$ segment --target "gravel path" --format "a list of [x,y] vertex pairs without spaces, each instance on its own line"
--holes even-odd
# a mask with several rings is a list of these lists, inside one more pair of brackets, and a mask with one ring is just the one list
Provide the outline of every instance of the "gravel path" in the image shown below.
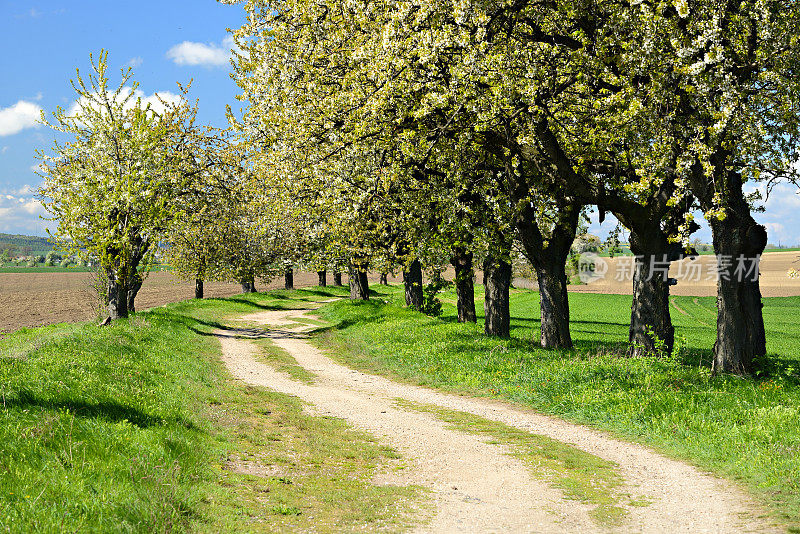
[[[404,384],[356,371],[334,362],[306,340],[305,327],[291,321],[305,312],[301,310],[261,312],[244,316],[240,320],[270,327],[267,332],[249,329],[216,331],[222,344],[224,361],[235,378],[309,401],[313,413],[341,418],[355,427],[374,434],[412,460],[408,469],[382,476],[376,483],[417,484],[431,489],[436,512],[430,523],[420,527],[419,532],[600,532],[604,530],[589,519],[589,506],[563,498],[562,493],[530,475],[530,470],[503,448],[473,435],[450,429],[430,414],[404,410],[394,403],[399,398],[466,412],[561,441],[615,463],[626,484],[619,492],[630,494],[632,499],[651,503],[647,506],[628,507],[626,523],[614,532],[778,532],[748,496],[733,484],[703,473],[689,465],[663,457],[642,446],[616,440],[603,433],[492,400],[465,397]],[[253,358],[258,348],[245,337],[266,337],[291,354],[302,367],[319,376],[312,385],[298,382]]]

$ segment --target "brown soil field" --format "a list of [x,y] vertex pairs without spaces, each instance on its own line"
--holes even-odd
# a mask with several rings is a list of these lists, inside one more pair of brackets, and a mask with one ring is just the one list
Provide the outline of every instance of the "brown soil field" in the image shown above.
[[[92,287],[92,273],[0,273],[0,332],[10,332],[23,327],[32,327],[65,322],[88,321],[98,319],[97,297]],[[153,272],[145,281],[136,300],[137,309],[141,310],[187,299],[194,298],[194,283],[183,280],[168,272]],[[226,297],[241,293],[239,284],[213,282],[207,282],[204,291],[206,297]],[[318,281],[316,273],[295,273],[295,287],[316,285]],[[268,284],[256,283],[258,290],[283,288],[283,278],[279,277]],[[329,273],[328,281],[332,284],[332,277]]]
[[[669,275],[677,279],[679,283],[671,288],[671,294],[682,296],[715,296],[717,287],[716,274],[716,256],[706,255],[691,259],[684,259],[671,265]],[[760,268],[760,286],[763,297],[800,296],[800,278],[790,278],[787,273],[792,268],[800,270],[800,252],[770,252],[762,256]],[[621,294],[632,294],[632,257],[601,258],[608,266],[605,277],[585,285],[570,286],[570,291]],[[733,264],[737,265],[734,258]]]

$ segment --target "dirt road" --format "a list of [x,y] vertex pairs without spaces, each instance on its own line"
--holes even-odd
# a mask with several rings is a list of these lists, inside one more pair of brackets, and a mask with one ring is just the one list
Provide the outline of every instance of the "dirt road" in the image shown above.
[[[267,330],[249,329],[218,331],[225,363],[235,378],[309,401],[315,413],[342,418],[355,427],[373,433],[411,460],[412,466],[392,479],[393,484],[420,484],[431,489],[436,512],[431,522],[420,527],[419,532],[602,532],[604,527],[592,522],[586,505],[564,498],[560,492],[537,479],[517,460],[507,455],[505,448],[450,428],[433,416],[397,406],[398,398],[469,413],[558,440],[615,463],[626,484],[621,490],[647,506],[627,506],[627,519],[614,532],[776,532],[746,494],[732,484],[703,473],[686,464],[663,457],[642,446],[619,441],[599,432],[492,400],[463,397],[396,383],[382,377],[365,374],[337,364],[308,342],[304,333],[307,327],[291,321],[304,311],[262,311],[242,317],[243,321],[269,326]],[[295,358],[300,365],[318,377],[312,385],[296,381],[255,359],[256,347],[247,337],[268,337]]]

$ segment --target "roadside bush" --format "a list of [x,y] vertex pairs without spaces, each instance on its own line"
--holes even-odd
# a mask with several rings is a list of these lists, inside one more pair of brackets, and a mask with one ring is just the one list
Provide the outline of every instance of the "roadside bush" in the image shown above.
[[440,300],[437,296],[439,292],[450,287],[454,284],[446,280],[440,276],[433,278],[425,287],[423,290],[423,302],[420,311],[428,316],[437,317],[442,314],[442,304]]

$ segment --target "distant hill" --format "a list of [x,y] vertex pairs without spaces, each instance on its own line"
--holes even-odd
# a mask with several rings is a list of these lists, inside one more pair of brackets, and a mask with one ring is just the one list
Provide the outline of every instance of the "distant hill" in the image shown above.
[[16,252],[21,252],[29,248],[31,252],[42,252],[54,249],[54,245],[48,242],[47,238],[43,237],[0,233],[0,251],[8,247],[8,245],[12,245]]

